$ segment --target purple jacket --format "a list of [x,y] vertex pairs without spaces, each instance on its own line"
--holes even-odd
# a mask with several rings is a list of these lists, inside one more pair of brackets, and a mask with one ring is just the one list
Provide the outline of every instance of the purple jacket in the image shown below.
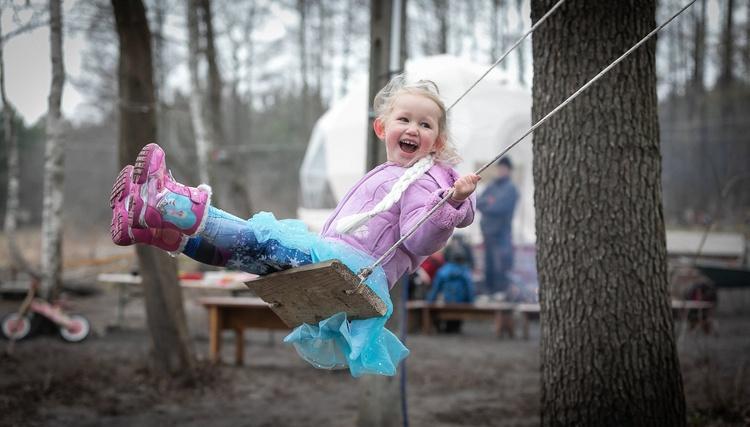
[[[449,166],[437,163],[425,174],[409,186],[397,203],[388,210],[373,217],[363,227],[351,234],[342,235],[335,231],[335,226],[337,219],[353,214],[368,211],[387,195],[393,185],[400,177],[406,169],[391,162],[387,162],[376,167],[356,183],[343,198],[325,224],[320,234],[326,239],[343,242],[372,256],[377,259],[383,254],[418,222],[424,214],[434,207],[442,198],[446,190],[450,188],[459,177],[457,172]],[[462,228],[472,223],[475,210],[475,197],[473,193],[468,200],[455,206],[450,202],[444,204],[408,239],[381,263],[391,288],[405,272],[412,272],[423,262],[426,257],[438,251],[444,246],[456,227]]]

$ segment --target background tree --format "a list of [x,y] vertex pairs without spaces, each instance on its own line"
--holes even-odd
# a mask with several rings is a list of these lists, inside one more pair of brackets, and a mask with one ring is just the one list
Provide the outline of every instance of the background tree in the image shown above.
[[[200,76],[201,41],[198,8],[200,0],[191,0],[184,5],[187,16],[188,44],[188,66],[190,77],[190,113],[198,161],[199,179],[204,183],[213,184],[213,175],[210,165],[210,156],[214,148],[214,142],[211,137],[204,108],[204,99]],[[219,201],[214,199],[214,204]]]
[[[541,313],[542,425],[685,425],[685,405],[667,288],[665,231],[661,205],[660,162],[655,73],[655,40],[649,41],[534,134],[533,160]],[[538,120],[655,27],[655,0],[589,3],[567,3],[533,34],[533,122]],[[538,20],[554,3],[550,0],[532,0],[532,21]]]
[[59,290],[62,272],[62,215],[64,172],[63,125],[61,109],[61,103],[65,78],[65,73],[63,60],[62,9],[60,0],[49,0],[50,26],[50,54],[52,74],[50,93],[48,99],[48,110],[46,120],[46,128],[47,138],[45,152],[43,213],[42,230],[42,277],[41,295],[49,299],[53,298]]
[[41,273],[34,270],[19,248],[16,235],[20,203],[21,183],[21,176],[17,124],[19,119],[16,115],[16,110],[10,101],[6,93],[4,47],[8,40],[15,36],[32,30],[41,25],[43,20],[38,10],[32,8],[32,17],[14,33],[3,33],[1,23],[5,6],[0,8],[0,100],[2,101],[3,141],[7,151],[6,157],[7,175],[7,187],[5,196],[5,211],[3,225],[3,231],[7,237],[8,248],[15,267],[37,279],[41,279]]
[[727,0],[723,4],[725,5],[724,12],[724,25],[722,31],[722,37],[719,76],[717,82],[718,87],[726,87],[731,86],[734,80],[734,72],[733,63],[735,51],[734,28],[734,0]]
[[[156,136],[155,92],[153,81],[151,38],[144,6],[140,0],[122,1],[112,0],[120,49],[118,73],[120,107],[119,140],[120,164],[124,165],[136,157],[144,141],[153,141]],[[182,294],[178,283],[176,261],[165,252],[156,248],[144,245],[136,245],[136,249],[144,292],[148,328],[151,335],[153,348],[151,354],[152,366],[156,372],[163,374],[192,374],[194,363],[183,306]]]

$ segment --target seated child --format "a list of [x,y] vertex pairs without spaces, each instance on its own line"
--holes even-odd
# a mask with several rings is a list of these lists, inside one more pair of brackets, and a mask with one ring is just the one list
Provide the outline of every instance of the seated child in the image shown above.
[[164,151],[157,144],[148,144],[142,149],[134,165],[123,168],[114,184],[110,201],[113,212],[111,231],[113,242],[119,245],[149,244],[173,253],[182,253],[200,262],[263,275],[272,272],[335,258],[339,259],[355,272],[370,265],[406,233],[452,189],[451,197],[367,279],[367,284],[388,304],[388,313],[382,317],[348,322],[343,312],[315,325],[301,325],[284,339],[293,344],[300,355],[316,367],[337,368],[348,366],[353,376],[369,373],[393,375],[399,362],[409,351],[383,326],[393,310],[388,291],[402,275],[415,270],[427,256],[442,248],[456,227],[466,227],[473,221],[475,201],[474,193],[479,177],[473,173],[460,178],[452,166],[460,160],[448,135],[446,108],[434,83],[427,81],[407,83],[403,76],[396,76],[380,91],[373,102],[377,117],[373,124],[376,135],[386,144],[387,160],[360,179],[341,201],[326,222],[319,236],[313,234],[298,220],[276,220],[271,213],[260,212],[246,221],[210,205],[211,188],[206,185],[191,187],[176,182],[167,168]]
[[[438,296],[442,294],[444,303],[474,303],[475,295],[471,272],[465,252],[456,250],[454,251],[446,251],[446,257],[447,261],[438,271],[432,283],[431,290],[427,297],[427,302],[435,302]],[[438,322],[436,326],[439,332],[456,333],[460,332],[462,324],[462,320],[447,320]]]

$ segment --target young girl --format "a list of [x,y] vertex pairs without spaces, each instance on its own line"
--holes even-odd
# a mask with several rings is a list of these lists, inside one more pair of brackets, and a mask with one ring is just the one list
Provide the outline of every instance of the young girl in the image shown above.
[[461,160],[448,136],[446,110],[434,82],[424,81],[408,84],[403,76],[396,76],[378,94],[373,102],[377,117],[374,122],[375,133],[386,145],[387,160],[360,179],[341,201],[325,224],[319,236],[311,234],[299,220],[275,220],[272,214],[262,212],[245,221],[209,205],[211,190],[208,186],[189,187],[174,181],[166,166],[164,151],[156,144],[145,145],[133,166],[126,166],[115,181],[110,202],[113,212],[111,231],[113,242],[119,245],[149,244],[174,253],[182,253],[201,262],[263,275],[272,272],[329,259],[339,259],[355,272],[370,265],[406,233],[452,189],[454,194],[426,222],[376,269],[366,282],[387,303],[388,311],[384,317],[350,321],[341,313],[314,325],[301,325],[284,339],[294,345],[300,355],[315,366],[323,368],[348,367],[355,377],[367,372],[393,376],[400,361],[409,351],[383,326],[393,310],[388,291],[403,274],[414,271],[426,257],[442,248],[456,227],[467,227],[474,218],[474,193],[479,177],[472,174],[460,178],[451,166]]

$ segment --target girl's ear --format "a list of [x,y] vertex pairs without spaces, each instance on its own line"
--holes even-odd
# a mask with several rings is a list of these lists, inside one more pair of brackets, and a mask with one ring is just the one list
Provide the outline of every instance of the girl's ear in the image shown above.
[[446,136],[443,134],[441,134],[436,141],[434,145],[434,152],[437,153],[441,152],[444,148],[446,143]]
[[378,117],[374,120],[373,124],[373,128],[376,135],[379,139],[384,140],[385,136],[384,124],[382,118]]

